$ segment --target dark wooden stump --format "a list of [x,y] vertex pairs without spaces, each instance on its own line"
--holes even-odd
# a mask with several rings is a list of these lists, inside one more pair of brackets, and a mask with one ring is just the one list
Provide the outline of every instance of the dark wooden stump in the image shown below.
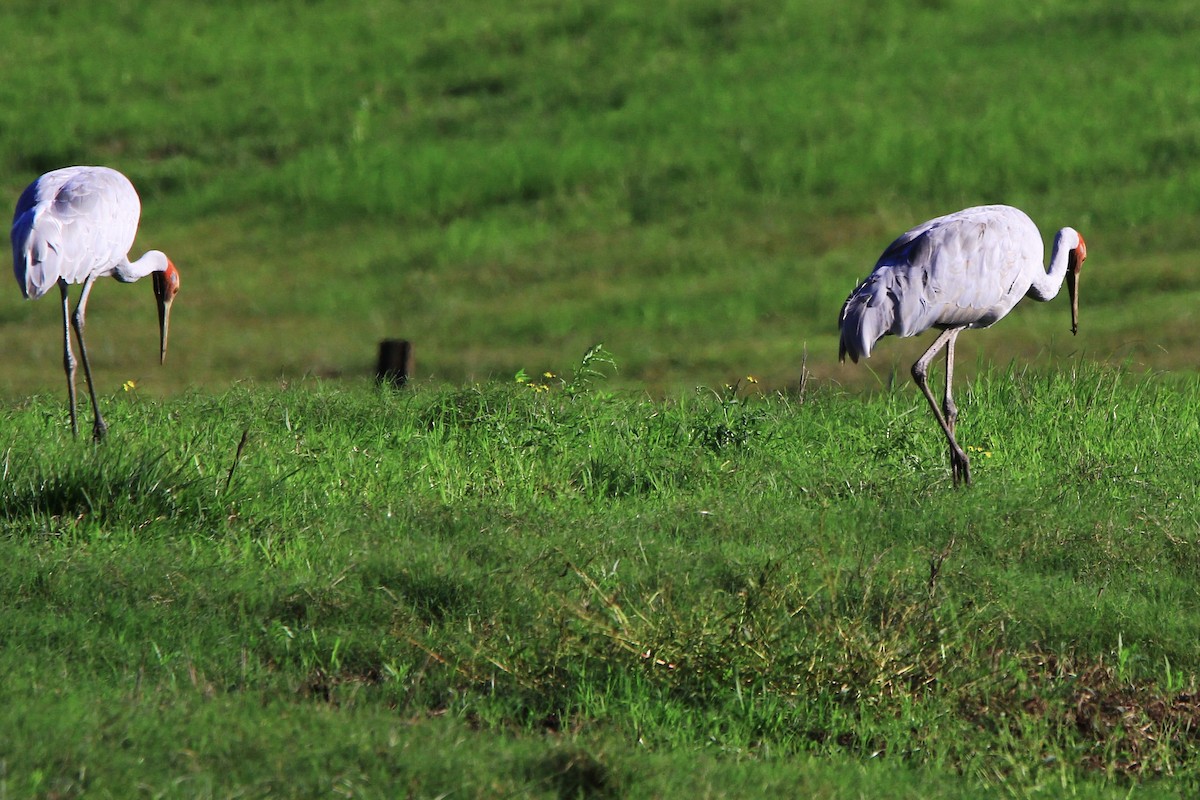
[[414,368],[414,360],[412,343],[407,340],[391,339],[380,341],[376,381],[380,384],[386,383],[396,388],[400,388],[405,385]]

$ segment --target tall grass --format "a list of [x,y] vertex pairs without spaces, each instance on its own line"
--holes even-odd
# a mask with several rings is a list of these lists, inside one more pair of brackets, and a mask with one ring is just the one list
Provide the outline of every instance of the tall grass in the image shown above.
[[111,403],[112,442],[100,447],[70,440],[56,400],[39,398],[4,412],[8,470],[0,496],[3,703],[6,787],[15,793],[124,795],[136,783],[167,795],[351,791],[368,796],[519,793],[537,796],[673,796],[689,790],[730,797],[781,786],[835,796],[857,787],[914,796],[1036,795],[1052,787],[1086,796],[1169,793],[1195,783],[1196,572],[1196,490],[1190,474],[1197,382],[1068,364],[1054,374],[987,370],[961,400],[960,438],[974,458],[976,486],[952,491],[942,440],[916,393],[898,390],[860,399],[826,389],[780,396],[746,383],[659,400],[605,386],[612,367],[596,362],[554,377],[531,371],[520,381],[396,392],[328,383],[179,396],[168,407],[125,394]]

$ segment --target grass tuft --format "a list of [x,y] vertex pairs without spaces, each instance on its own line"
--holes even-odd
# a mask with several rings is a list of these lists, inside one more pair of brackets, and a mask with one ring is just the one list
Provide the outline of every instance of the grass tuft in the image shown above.
[[120,529],[138,532],[162,522],[202,524],[211,513],[210,504],[199,477],[180,464],[172,463],[167,451],[136,452],[115,443],[77,450],[74,458],[62,451],[52,456],[42,453],[31,455],[25,462],[16,462],[10,457],[8,468],[11,474],[0,490],[0,513],[9,521],[35,521],[48,533],[60,535],[71,530],[98,528],[103,530]]

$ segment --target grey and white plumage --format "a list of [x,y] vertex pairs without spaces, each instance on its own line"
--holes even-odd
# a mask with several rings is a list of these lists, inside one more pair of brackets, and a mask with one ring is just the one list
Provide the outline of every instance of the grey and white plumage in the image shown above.
[[[179,287],[179,272],[163,253],[154,249],[133,262],[127,255],[136,235],[140,214],[140,201],[133,185],[123,174],[105,167],[76,166],[55,170],[42,175],[23,191],[16,204],[11,232],[15,278],[25,298],[37,299],[58,285],[63,303],[64,368],[67,373],[72,430],[76,432],[75,360],[70,345],[70,328],[75,329],[94,413],[94,438],[102,439],[107,429],[97,405],[83,336],[87,300],[96,277],[111,276],[124,283],[152,275],[159,315],[160,333],[160,361],[166,358],[170,306]],[[68,286],[76,283],[83,284],[74,315],[68,309]]]
[[[871,274],[848,296],[839,316],[841,360],[868,357],[883,335],[913,336],[935,327],[943,332],[913,367],[914,379],[925,394],[949,441],[955,482],[970,482],[968,459],[954,438],[955,409],[951,390],[954,339],[965,328],[987,328],[1002,318],[1026,295],[1043,302],[1053,299],[1066,281],[1071,298],[1072,334],[1078,329],[1077,276],[1087,251],[1083,238],[1074,228],[1064,227],[1055,235],[1049,268],[1043,266],[1044,249],[1040,232],[1026,213],[1010,206],[992,205],[969,208],[928,221],[902,234],[885,249]],[[947,347],[947,382],[944,405],[940,410],[926,382],[928,365],[941,348]]]

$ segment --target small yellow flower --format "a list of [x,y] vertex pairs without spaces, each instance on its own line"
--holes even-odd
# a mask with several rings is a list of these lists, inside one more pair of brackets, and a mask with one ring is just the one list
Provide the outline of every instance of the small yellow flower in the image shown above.
[[554,379],[556,376],[553,372],[547,371],[543,373],[544,377],[550,379]]
[[750,384],[757,384],[758,380],[752,375],[746,376],[746,381]]
[[124,382],[123,387],[124,391],[128,392],[132,391],[136,388],[136,384],[134,380],[131,379]]

